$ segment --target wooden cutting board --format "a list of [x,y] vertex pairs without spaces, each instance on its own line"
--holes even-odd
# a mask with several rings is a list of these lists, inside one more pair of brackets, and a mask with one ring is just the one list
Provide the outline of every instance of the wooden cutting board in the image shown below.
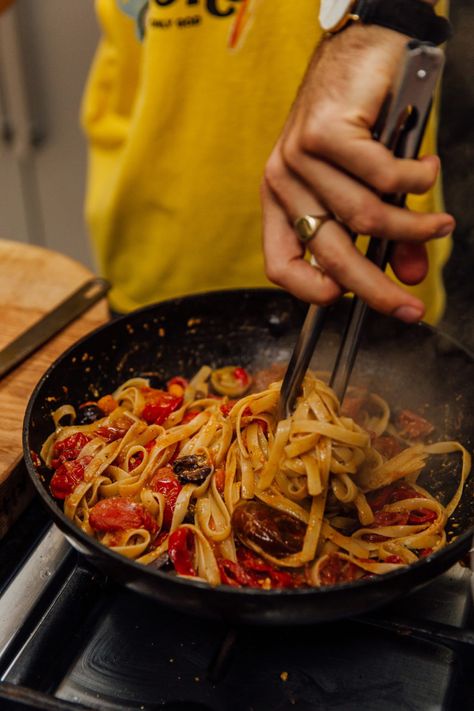
[[[108,320],[109,314],[105,298],[86,312],[28,359],[0,381],[0,539],[31,498],[31,490],[22,465],[22,422],[27,402],[36,383],[55,358],[82,336]],[[0,349],[5,346],[94,275],[81,264],[61,254],[46,249],[0,239]]]

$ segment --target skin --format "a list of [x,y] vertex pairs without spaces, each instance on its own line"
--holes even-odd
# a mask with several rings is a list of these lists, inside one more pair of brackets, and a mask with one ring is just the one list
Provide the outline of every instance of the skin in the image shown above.
[[6,9],[13,4],[14,0],[0,0],[0,13],[4,11]]
[[[268,161],[262,186],[262,201],[264,221],[264,251],[267,275],[274,282],[305,301],[324,305],[332,302],[346,291],[353,291],[375,309],[408,322],[420,320],[425,312],[424,304],[395,283],[356,250],[341,222],[354,232],[396,241],[390,264],[398,278],[405,284],[418,284],[426,275],[428,269],[425,242],[447,235],[456,227],[453,217],[447,214],[422,214],[384,204],[376,193],[408,193],[423,194],[433,186],[439,171],[439,158],[431,156],[418,160],[396,160],[387,149],[372,139],[371,132],[385,97],[397,75],[408,38],[402,34],[380,27],[355,24],[321,43],[312,59],[285,127]],[[305,251],[294,232],[293,221],[304,214],[324,214],[328,212],[338,217],[326,222],[307,246],[319,264],[316,269],[304,259]]]

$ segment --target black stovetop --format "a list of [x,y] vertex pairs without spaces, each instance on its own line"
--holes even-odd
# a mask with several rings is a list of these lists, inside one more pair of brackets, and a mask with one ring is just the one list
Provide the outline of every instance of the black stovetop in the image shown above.
[[0,710],[125,709],[135,710],[168,709],[226,711],[312,711],[316,710],[369,711],[428,711],[474,708],[474,628],[471,606],[471,571],[458,565],[432,583],[391,606],[366,617],[323,625],[298,628],[229,628],[219,623],[190,618],[124,589],[86,567],[82,559],[72,550],[35,501],[0,544]]

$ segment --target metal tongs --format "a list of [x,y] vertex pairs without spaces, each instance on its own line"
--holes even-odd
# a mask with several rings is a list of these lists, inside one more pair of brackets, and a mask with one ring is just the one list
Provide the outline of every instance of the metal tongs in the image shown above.
[[[385,101],[373,132],[374,139],[381,142],[399,158],[417,158],[431,107],[435,88],[444,63],[443,51],[429,44],[411,40],[407,45],[405,59],[397,81]],[[291,415],[306,372],[323,329],[328,307],[310,305],[282,384],[278,413],[278,420],[287,418]],[[358,297],[354,297],[345,331],[335,361],[329,384],[334,390],[340,402],[342,402],[357,354],[364,322],[368,308],[367,304]],[[371,238],[365,256],[383,271],[389,260],[389,241]],[[385,202],[401,207],[405,205],[406,196],[402,194],[382,196]],[[354,240],[357,235],[350,233]]]

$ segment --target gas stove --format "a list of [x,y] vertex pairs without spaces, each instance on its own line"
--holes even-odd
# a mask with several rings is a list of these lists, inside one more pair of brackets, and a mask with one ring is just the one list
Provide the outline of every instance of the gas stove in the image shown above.
[[459,564],[430,584],[394,604],[363,617],[324,625],[288,628],[231,627],[183,615],[117,585],[87,566],[35,500],[0,544],[0,708],[5,711],[83,709],[146,711],[153,709],[193,711],[314,711],[318,709],[350,711],[423,711],[472,709],[474,705],[474,618],[472,613],[471,572]]

